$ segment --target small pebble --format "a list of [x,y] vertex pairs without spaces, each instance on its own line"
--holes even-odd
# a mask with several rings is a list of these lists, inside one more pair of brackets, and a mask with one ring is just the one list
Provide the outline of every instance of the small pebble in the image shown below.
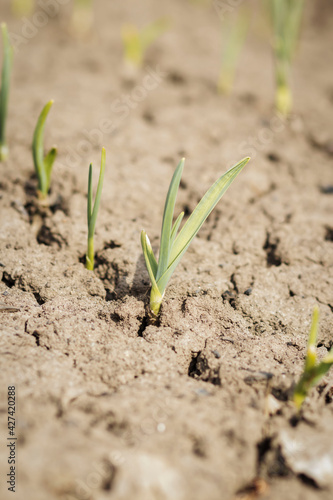
[[273,377],[273,374],[268,372],[254,372],[254,373],[244,378],[244,382],[248,384],[248,385],[252,385],[252,383],[271,380],[270,379]]
[[164,423],[160,423],[157,425],[157,429],[159,433],[161,433],[165,432],[166,428],[166,425]]
[[195,393],[200,396],[207,396],[211,394],[205,389],[201,388],[196,390],[195,389]]

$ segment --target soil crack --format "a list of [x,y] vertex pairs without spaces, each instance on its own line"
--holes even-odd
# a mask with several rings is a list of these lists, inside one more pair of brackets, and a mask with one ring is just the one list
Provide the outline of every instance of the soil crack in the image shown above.
[[266,241],[263,247],[263,250],[265,250],[266,254],[267,267],[278,266],[282,265],[282,260],[277,251],[279,241],[277,240],[273,242],[271,238],[271,234],[267,232],[267,236]]
[[[143,337],[143,334],[147,327],[149,323],[149,319],[147,315],[146,315],[142,318],[141,323],[138,332],[138,337]],[[140,317],[136,318],[139,320],[140,320]]]

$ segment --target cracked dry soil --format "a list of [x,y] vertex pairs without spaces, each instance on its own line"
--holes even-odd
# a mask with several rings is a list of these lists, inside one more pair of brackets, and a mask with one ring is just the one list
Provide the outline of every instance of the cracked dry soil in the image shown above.
[[[303,38],[294,71],[295,105],[292,118],[273,127],[273,89],[271,54],[263,39],[252,37],[246,46],[233,93],[228,99],[215,95],[220,36],[217,12],[174,0],[165,5],[149,0],[143,2],[96,2],[96,30],[87,41],[74,41],[65,30],[68,13],[66,7],[15,54],[8,131],[11,153],[8,163],[0,165],[1,232],[0,237],[0,403],[2,436],[6,435],[7,385],[17,386],[18,473],[16,498],[22,500],[127,500],[332,499],[333,490],[333,373],[327,375],[307,400],[302,420],[297,420],[287,396],[302,369],[312,310],[317,303],[321,312],[318,351],[322,357],[332,345],[333,294],[332,147],[333,114],[332,53],[332,16],[323,16],[313,6],[308,12]],[[151,324],[146,317],[149,283],[140,248],[140,229],[145,228],[157,249],[165,192],[180,156],[188,158],[175,210],[190,213],[209,185],[233,162],[250,153],[253,158],[209,218],[181,262],[168,287],[158,324]],[[107,152],[107,171],[95,238],[96,272],[86,271],[82,262],[86,243],[86,186],[89,161],[94,160],[94,178],[97,182],[100,144],[93,145],[86,155],[78,154],[79,144],[104,117],[117,122],[112,134],[102,136]],[[46,144],[58,143],[59,157],[54,167],[49,209],[37,205],[30,145],[34,123],[43,104],[53,96],[55,103],[47,123]],[[120,35],[121,25],[129,19],[143,25],[162,15],[172,16],[172,28],[148,51],[146,64],[138,75],[129,75],[123,68]],[[110,105],[140,85],[147,71],[158,68],[164,78],[120,122]],[[10,498],[3,478],[7,472],[6,451],[2,441],[0,453],[1,498]],[[3,4],[0,13],[14,33],[19,33],[22,21],[12,19]]]

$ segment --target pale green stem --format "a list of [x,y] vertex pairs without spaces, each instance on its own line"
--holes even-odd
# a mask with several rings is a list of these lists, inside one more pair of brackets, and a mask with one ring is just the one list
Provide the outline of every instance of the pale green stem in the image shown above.
[[86,257],[86,267],[89,271],[94,269],[94,236],[95,228],[101,197],[104,178],[105,168],[105,163],[106,155],[105,148],[102,148],[101,163],[100,172],[95,200],[93,205],[92,177],[92,164],[90,164],[88,178],[88,188],[87,211],[88,237],[88,245]]
[[290,113],[292,106],[292,96],[290,86],[290,79],[291,63],[283,49],[283,41],[278,39],[277,44],[277,48],[275,49],[276,83],[276,96],[275,101],[277,110],[286,117]]
[[276,108],[278,112],[285,116],[289,115],[292,108],[292,93],[289,85],[287,82],[283,83],[278,80],[277,83],[275,102]]
[[92,235],[92,236],[88,234],[88,245],[86,257],[86,268],[89,270],[94,270],[94,235]]
[[151,289],[150,300],[150,309],[153,315],[157,317],[159,314],[163,298],[163,296],[156,287],[152,287]]

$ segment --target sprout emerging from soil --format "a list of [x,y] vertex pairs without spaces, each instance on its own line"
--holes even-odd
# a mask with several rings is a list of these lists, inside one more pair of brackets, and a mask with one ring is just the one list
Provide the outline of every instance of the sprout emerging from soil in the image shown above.
[[23,16],[27,16],[31,14],[33,11],[35,7],[35,0],[11,0],[11,6],[13,14],[19,17]]
[[1,26],[3,45],[3,61],[1,82],[0,99],[0,161],[6,160],[8,156],[8,147],[6,143],[5,133],[8,105],[9,96],[10,76],[11,71],[13,54],[13,50],[10,44],[9,40],[7,27],[5,23],[2,23]]
[[[238,8],[235,13],[236,18],[235,18],[234,22],[223,23],[222,26],[223,43],[226,43],[221,62],[220,74],[218,82],[218,92],[224,94],[229,94],[232,90],[236,68],[240,53],[244,44],[248,30],[249,24],[249,12],[245,9]],[[224,38],[226,34],[227,39]]]
[[150,306],[151,313],[156,317],[159,313],[166,287],[175,269],[191,242],[198,232],[204,222],[233,181],[250,159],[248,156],[231,168],[216,181],[206,193],[196,207],[187,221],[179,232],[178,231],[185,212],[181,213],[172,225],[176,198],[184,165],[185,159],[181,160],[176,169],[170,184],[165,204],[162,225],[159,258],[158,263],[155,257],[148,237],[145,231],[141,231],[141,242],[146,265],[151,283]]
[[290,87],[290,79],[291,65],[298,41],[305,1],[306,0],[268,0],[273,27],[274,37],[273,47],[275,60],[276,71],[276,107],[279,112],[286,116],[290,113],[292,105],[292,97]]
[[317,385],[333,364],[333,347],[320,363],[318,363],[317,358],[316,347],[318,330],[319,314],[319,310],[317,306],[313,313],[312,323],[310,331],[306,356],[304,370],[302,375],[294,390],[293,400],[297,408],[300,409],[310,389]]
[[57,154],[57,150],[55,146],[50,150],[46,156],[44,156],[44,132],[46,119],[54,101],[50,100],[44,107],[38,119],[33,138],[32,150],[35,169],[38,180],[38,194],[41,199],[45,199],[47,197],[50,185],[52,168]]
[[86,258],[86,267],[89,271],[94,269],[94,235],[97,216],[101,199],[102,190],[104,178],[105,169],[105,165],[106,155],[105,148],[102,148],[101,163],[100,171],[95,201],[93,207],[92,175],[92,163],[89,168],[88,183],[88,191],[87,212],[88,234],[88,244]]
[[169,28],[169,20],[165,18],[162,18],[157,20],[141,30],[141,33],[136,26],[129,24],[122,27],[122,37],[124,48],[124,56],[125,60],[134,66],[139,67],[143,64],[145,53],[149,46],[161,35]]

